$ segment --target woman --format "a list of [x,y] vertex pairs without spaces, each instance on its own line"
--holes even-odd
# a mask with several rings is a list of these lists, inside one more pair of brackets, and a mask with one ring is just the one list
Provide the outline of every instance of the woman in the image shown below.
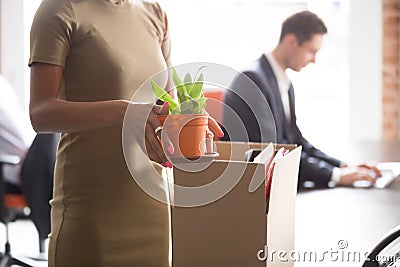
[[[147,109],[148,105],[128,102],[139,85],[156,73],[170,66],[170,42],[166,15],[158,4],[145,1],[113,0],[44,0],[36,13],[31,32],[31,93],[30,114],[34,129],[39,132],[62,132],[55,172],[54,197],[52,201],[52,232],[50,236],[49,265],[58,267],[123,266],[168,266],[169,238],[169,226],[168,207],[145,194],[133,180],[128,170],[123,157],[121,135],[122,122],[128,105],[134,105],[138,109]],[[153,131],[159,126],[156,114],[167,114],[167,106],[154,106],[147,121],[146,142],[149,158],[160,163],[168,161]]]

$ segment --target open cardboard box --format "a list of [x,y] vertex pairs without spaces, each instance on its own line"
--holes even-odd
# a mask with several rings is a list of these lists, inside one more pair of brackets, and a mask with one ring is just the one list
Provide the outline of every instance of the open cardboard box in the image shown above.
[[[270,205],[268,215],[266,213],[265,164],[243,162],[245,150],[266,148],[269,144],[230,142],[216,142],[216,149],[220,155],[216,159],[205,163],[183,163],[176,166],[167,174],[169,180],[174,184],[171,197],[172,237],[172,262],[174,267],[206,267],[219,266],[223,267],[280,266],[294,266],[286,253],[288,261],[278,260],[278,252],[282,250],[288,253],[294,249],[294,234],[295,200],[297,189],[297,181],[301,147],[290,145],[283,145],[291,151],[283,158],[277,161],[274,170],[270,196]],[[200,189],[191,191],[181,190],[180,186]],[[276,250],[272,262],[269,255]],[[192,171],[195,166],[200,166],[197,171]]]

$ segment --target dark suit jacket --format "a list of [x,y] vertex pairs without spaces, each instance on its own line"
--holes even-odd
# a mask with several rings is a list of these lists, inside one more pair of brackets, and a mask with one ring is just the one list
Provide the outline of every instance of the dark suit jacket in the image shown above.
[[[333,167],[339,167],[340,161],[329,156],[317,149],[304,138],[296,123],[295,102],[293,86],[290,86],[289,93],[291,119],[288,123],[285,115],[280,93],[276,78],[266,57],[263,55],[245,70],[234,80],[226,94],[224,100],[225,104],[223,116],[223,127],[231,126],[229,130],[225,132],[225,140],[240,141],[263,142],[291,143],[303,146],[300,164],[299,177],[299,185],[301,185],[306,181],[310,181],[314,182],[316,186],[323,187],[327,186],[330,180],[332,173]],[[249,139],[237,134],[235,129],[232,125],[239,125],[238,120],[233,117],[235,112],[243,123]],[[271,128],[276,128],[276,136],[271,134]],[[262,109],[259,107],[267,105],[268,103],[269,107]],[[253,98],[249,95],[257,95]]]

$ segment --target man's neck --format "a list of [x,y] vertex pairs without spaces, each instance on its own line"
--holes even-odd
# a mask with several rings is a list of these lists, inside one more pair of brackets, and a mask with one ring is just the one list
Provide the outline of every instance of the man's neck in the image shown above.
[[284,54],[282,50],[281,50],[279,46],[277,46],[272,52],[272,54],[279,65],[284,72],[287,68],[286,63],[285,65]]

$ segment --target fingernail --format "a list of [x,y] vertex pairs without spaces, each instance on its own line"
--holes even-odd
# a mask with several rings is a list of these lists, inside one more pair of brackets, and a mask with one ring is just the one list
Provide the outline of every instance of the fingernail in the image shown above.
[[174,149],[171,145],[167,147],[168,152],[172,155],[174,154]]
[[173,166],[171,162],[167,161],[165,164],[168,168],[172,168]]
[[160,164],[164,167],[167,167],[166,163],[162,163]]

